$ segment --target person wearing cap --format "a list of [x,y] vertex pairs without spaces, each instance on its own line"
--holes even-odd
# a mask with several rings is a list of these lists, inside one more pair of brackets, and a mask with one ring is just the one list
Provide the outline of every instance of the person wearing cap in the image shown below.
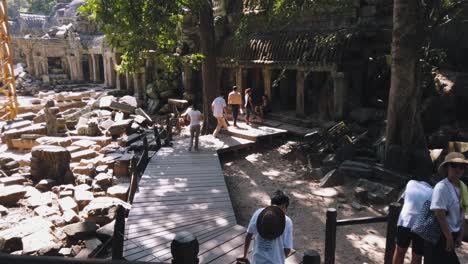
[[224,117],[226,105],[226,102],[221,94],[212,102],[212,109],[213,115],[217,120],[217,126],[213,134],[214,137],[217,137],[218,134],[222,128],[227,129],[227,126],[226,121]]
[[243,261],[247,260],[249,250],[252,239],[255,237],[250,264],[284,264],[286,258],[290,253],[293,247],[293,224],[290,218],[286,214],[289,203],[289,197],[279,190],[274,193],[271,199],[271,206],[258,209],[253,215],[249,223],[245,240],[243,257],[237,260]]
[[415,180],[411,180],[407,183],[403,197],[404,202],[397,224],[396,245],[392,264],[403,264],[405,256],[410,243],[412,247],[412,251],[411,264],[420,264],[422,261],[422,257],[424,254],[424,239],[411,231],[411,230],[425,202],[431,199],[433,189],[428,179],[420,176],[417,176]]
[[233,117],[234,126],[238,127],[237,126],[237,119],[239,114],[240,108],[242,104],[242,99],[241,95],[238,91],[238,90],[237,86],[233,86],[232,91],[228,96],[228,103],[231,107],[231,109]]
[[436,245],[433,245],[428,263],[433,264],[438,264],[442,263],[447,264],[456,264],[460,263],[456,253],[454,249],[462,244],[462,235],[464,231],[464,216],[466,203],[462,201],[462,190],[467,188],[460,179],[464,173],[467,166],[467,161],[462,153],[452,152],[447,155],[444,161],[439,167],[439,173],[445,177],[442,181],[438,182],[435,187],[433,192],[431,206],[430,208],[433,212],[440,226],[442,233],[440,238]]

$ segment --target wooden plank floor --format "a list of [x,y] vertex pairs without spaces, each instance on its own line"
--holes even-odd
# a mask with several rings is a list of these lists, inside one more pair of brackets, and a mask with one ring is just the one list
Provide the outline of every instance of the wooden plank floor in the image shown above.
[[170,244],[176,233],[182,231],[188,231],[196,236],[200,244],[200,263],[211,263],[224,256],[234,263],[236,255],[231,257],[229,253],[240,247],[245,236],[245,228],[236,224],[236,220],[218,156],[218,150],[227,150],[253,144],[254,142],[240,138],[235,138],[223,135],[218,138],[210,136],[204,136],[200,138],[200,152],[188,152],[188,138],[180,139],[174,142],[174,148],[162,148],[150,161],[140,181],[140,186],[126,224],[124,248],[124,257],[131,261],[171,262]]
[[[178,232],[185,231],[192,233],[197,237],[200,245],[199,255],[200,263],[235,263],[235,259],[242,254],[246,229],[237,224],[234,212],[217,153],[249,147],[256,142],[240,137],[234,137],[220,134],[217,139],[210,135],[200,137],[200,152],[188,152],[189,138],[184,136],[173,142],[173,148],[161,148],[150,161],[139,183],[139,189],[135,197],[126,225],[124,248],[124,258],[130,261],[163,262],[171,263],[170,243]],[[248,135],[265,136],[270,132],[275,135],[284,131],[263,129],[263,132],[250,130]]]

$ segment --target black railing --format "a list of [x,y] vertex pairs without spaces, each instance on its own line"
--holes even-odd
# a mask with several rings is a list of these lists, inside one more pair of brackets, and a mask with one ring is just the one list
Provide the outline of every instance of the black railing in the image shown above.
[[161,263],[139,262],[135,261],[129,262],[121,260],[114,260],[92,259],[81,259],[58,257],[54,257],[42,256],[44,257],[30,256],[17,255],[1,254],[0,252],[0,263],[5,264],[131,264],[165,264]]
[[390,264],[392,261],[392,257],[395,247],[395,240],[396,236],[397,222],[401,209],[401,205],[398,203],[392,203],[389,207],[389,213],[387,216],[377,217],[371,217],[337,220],[337,211],[333,208],[328,208],[326,216],[326,225],[325,258],[325,264],[335,264],[336,238],[337,226],[343,226],[361,224],[382,223],[387,222],[386,246],[385,251],[384,264]]

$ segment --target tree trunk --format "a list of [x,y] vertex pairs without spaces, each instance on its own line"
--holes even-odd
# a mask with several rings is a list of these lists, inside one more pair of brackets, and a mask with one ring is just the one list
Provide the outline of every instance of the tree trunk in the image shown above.
[[210,0],[200,0],[201,3],[199,11],[199,22],[200,40],[201,52],[205,57],[202,63],[203,94],[203,105],[204,123],[202,133],[205,134],[210,133],[214,128],[216,122],[211,112],[211,103],[219,93],[219,90],[217,86],[217,72],[216,61],[215,38],[214,23],[212,3]]
[[394,0],[392,56],[391,77],[391,84],[387,114],[386,146],[387,148],[387,159],[394,157],[395,155],[389,155],[389,146],[400,146],[403,151],[423,153],[428,150],[420,117],[419,108],[421,96],[420,85],[418,85],[418,78],[420,67],[418,63],[420,55],[419,52],[423,38],[421,35],[421,21],[418,13],[421,7],[420,1],[408,0]]

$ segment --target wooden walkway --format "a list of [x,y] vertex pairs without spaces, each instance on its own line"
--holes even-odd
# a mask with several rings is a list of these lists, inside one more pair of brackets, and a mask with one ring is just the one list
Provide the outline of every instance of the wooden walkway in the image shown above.
[[[218,156],[218,152],[253,145],[253,141],[219,134],[220,138],[215,138],[210,135],[200,138],[200,152],[188,152],[188,138],[176,140],[173,144],[174,148],[163,148],[151,159],[139,184],[139,191],[136,195],[126,225],[124,248],[124,258],[130,261],[163,262],[170,263],[171,257],[170,244],[177,232],[184,231],[192,233],[197,237],[200,245],[199,255],[200,263],[213,263],[224,264],[235,263],[236,258],[242,255],[246,229],[236,223],[236,219]],[[288,263],[299,263],[294,257],[289,259]]]

